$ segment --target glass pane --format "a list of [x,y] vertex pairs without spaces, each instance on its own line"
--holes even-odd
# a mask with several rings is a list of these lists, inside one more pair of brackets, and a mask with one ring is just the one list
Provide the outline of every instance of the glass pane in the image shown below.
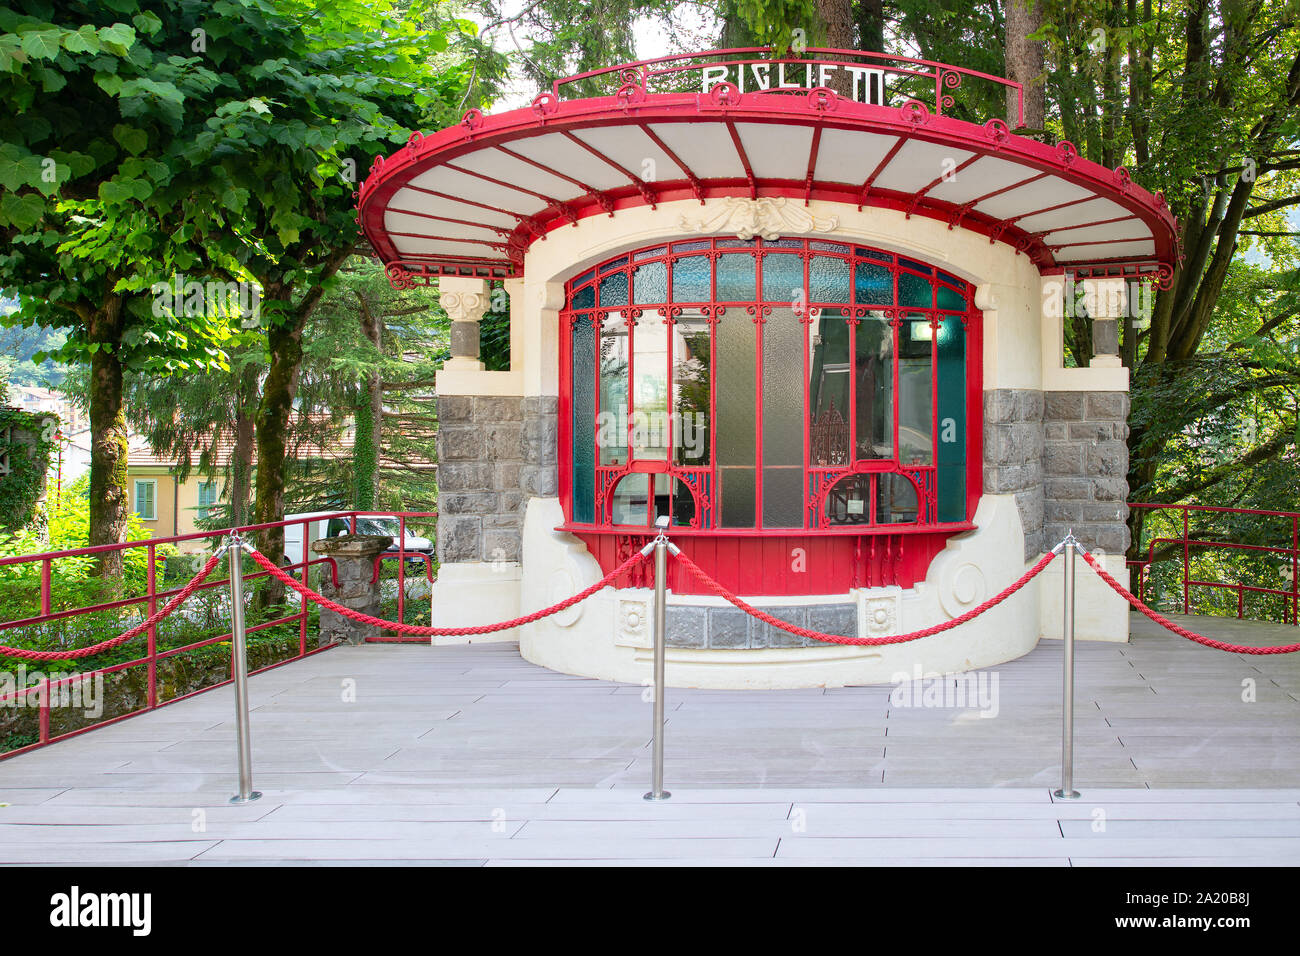
[[898,262],[899,265],[928,275],[933,275],[933,269],[928,265],[908,259],[899,257]]
[[588,309],[595,306],[595,286],[586,286],[573,293],[572,300],[569,306],[573,309]]
[[628,279],[626,273],[620,272],[603,277],[600,282],[600,303],[602,307],[607,308],[619,306],[626,306],[628,302]]
[[937,288],[937,308],[954,311],[965,311],[966,303],[964,295],[956,290],[939,284]]
[[678,252],[691,251],[711,248],[711,240],[698,240],[696,241],[681,242],[673,245],[673,251]]
[[804,287],[803,261],[801,256],[787,253],[775,253],[762,256],[762,296],[765,301],[785,303],[792,303],[801,299]]
[[894,330],[881,312],[871,312],[857,324],[855,331],[856,418],[855,455],[857,460],[892,458],[894,453]]
[[634,275],[634,302],[638,304],[658,303],[667,303],[667,265],[663,262],[654,262],[636,268]]
[[793,309],[775,307],[763,326],[762,430],[763,438],[763,524],[767,527],[802,527],[804,438],[803,430],[804,404],[803,355],[805,326],[796,320]]
[[595,333],[586,314],[576,316],[571,333],[571,359],[572,405],[571,426],[573,470],[572,484],[573,504],[573,521],[583,523],[594,523],[595,395]]
[[633,377],[632,457],[642,459],[667,460],[669,433],[668,420],[668,325],[658,317],[643,316],[635,325],[632,369]]
[[871,523],[871,499],[872,475],[848,475],[835,484],[828,493],[825,499],[824,511],[829,524],[834,525],[858,525]]
[[890,306],[894,304],[894,295],[893,276],[891,270],[884,266],[871,263],[860,262],[855,265],[855,301],[859,304],[881,305]]
[[915,486],[905,476],[892,473],[878,475],[876,486],[876,524],[907,523],[916,522],[918,515],[917,510],[918,500]]
[[936,345],[938,376],[937,386],[938,430],[937,519],[942,522],[965,521],[966,427],[966,363],[965,330],[960,317],[951,316],[944,319],[937,333]]
[[900,270],[898,278],[898,302],[899,306],[929,308],[933,307],[932,294],[932,284],[929,279]]
[[627,461],[628,399],[628,330],[621,316],[608,316],[603,323],[600,346],[600,403],[598,412],[596,441],[600,451],[600,464],[621,464]]
[[615,489],[612,499],[612,523],[616,525],[636,525],[643,526],[652,523],[649,510],[649,476],[643,473],[632,473],[621,479]]
[[627,265],[628,261],[629,261],[627,256],[622,256],[603,265],[600,268],[601,273],[603,274],[617,268]]
[[851,370],[849,344],[849,327],[840,310],[826,309],[815,315],[811,331],[812,359],[810,365],[809,393],[810,439],[810,464],[817,466],[846,465],[850,463],[849,411]]
[[816,256],[811,259],[809,269],[809,302],[849,303],[850,299],[850,268],[847,260],[823,256]]
[[636,252],[633,257],[634,261],[639,261],[662,255],[666,253],[666,247],[661,246],[655,248],[643,250]]
[[685,466],[705,466],[710,462],[709,431],[711,371],[710,364],[710,329],[703,316],[683,314],[674,325],[673,356],[673,391],[675,415],[674,432],[675,462]]
[[933,335],[928,317],[914,314],[904,317],[899,329],[898,385],[899,401],[898,424],[899,462],[905,465],[927,465],[933,463],[932,368],[931,352]]
[[721,507],[721,525],[725,527],[753,527],[755,515],[754,505],[756,434],[755,381],[756,327],[748,314],[724,315],[717,324],[717,380],[715,384],[716,426],[716,449]]
[[673,302],[707,302],[711,300],[710,277],[710,264],[707,256],[692,256],[674,260],[672,276],[673,280]]
[[[676,526],[689,526],[695,515],[695,503],[694,498],[686,484],[679,480],[673,478],[672,483],[671,514],[671,523]],[[662,480],[663,476],[657,476],[656,483]]]
[[756,299],[756,258],[751,253],[725,254],[719,257],[717,273],[717,297],[719,301],[752,301]]

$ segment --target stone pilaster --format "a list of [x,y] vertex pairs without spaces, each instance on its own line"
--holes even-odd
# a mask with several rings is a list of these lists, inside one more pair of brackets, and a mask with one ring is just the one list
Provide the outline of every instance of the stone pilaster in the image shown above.
[[490,300],[487,280],[461,277],[444,276],[439,279],[440,303],[452,322],[450,343],[452,356],[444,365],[444,369],[480,371],[485,368],[479,358],[480,352],[479,323],[489,306]]
[[1124,392],[1055,392],[1046,393],[1044,408],[1044,440],[1043,457],[1046,545],[1054,545],[1071,529],[1085,546],[1121,556],[1129,544],[1127,493],[1129,395]]
[[[372,582],[375,559],[393,544],[392,537],[368,535],[343,535],[316,541],[311,546],[316,555],[333,558],[337,568],[338,586],[333,584],[333,577],[328,570],[322,576],[320,591],[323,596],[350,609],[375,617],[381,617],[381,597],[379,581]],[[378,628],[355,621],[327,608],[321,607],[318,643],[322,645],[338,642],[361,644],[368,638],[382,633]]]
[[998,389],[986,391],[983,397],[984,436],[983,491],[990,494],[1015,494],[1024,534],[1024,558],[1028,560],[1041,554],[1043,547],[1044,504],[1042,462],[1044,393],[1028,389]]

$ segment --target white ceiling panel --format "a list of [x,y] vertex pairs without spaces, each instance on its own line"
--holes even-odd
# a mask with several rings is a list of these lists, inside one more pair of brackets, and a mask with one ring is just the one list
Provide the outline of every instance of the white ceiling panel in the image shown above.
[[557,133],[549,133],[543,135],[514,140],[505,145],[514,152],[571,176],[597,189],[611,189],[627,185],[628,179],[606,163],[602,162],[568,138]]
[[700,179],[717,178],[743,178],[744,174],[735,146],[725,125],[719,122],[694,121],[696,122],[650,124],[651,128],[678,157],[689,166],[692,172]]
[[1012,162],[988,156],[984,156],[964,168],[954,171],[950,178],[938,184],[926,194],[927,198],[933,198],[960,205],[995,191],[1027,180],[1037,174],[1037,170]]
[[[1084,199],[1095,194],[1089,190],[1053,176],[1049,176],[990,198],[974,206],[975,210],[997,219],[1007,219],[1024,215],[1068,202]],[[1075,223],[1081,220],[1072,219]]]
[[451,255],[478,258],[505,259],[502,251],[483,244],[458,242],[435,239],[422,239],[407,237],[393,237],[393,242],[400,255],[407,256],[432,255]]
[[912,193],[922,188],[974,155],[972,152],[912,139],[900,149],[873,183],[873,187]]
[[844,183],[861,186],[897,141],[898,137],[834,129],[825,129],[819,147],[815,176],[822,181]]
[[755,176],[760,179],[790,179],[802,181],[806,176],[813,135],[812,127],[789,125],[738,123],[736,129]]
[[[681,177],[677,166],[660,147],[635,124],[612,127],[599,127],[574,130],[574,135],[608,157],[632,175],[662,181]],[[589,160],[594,164],[602,162],[588,152]],[[649,178],[645,175],[647,171],[653,173]]]
[[1049,212],[1023,217],[1016,222],[1017,227],[1029,232],[1044,232],[1069,228],[1075,224],[1092,223],[1131,215],[1131,211],[1116,203],[1102,198],[1097,198],[1090,201],[1079,203]]
[[[482,223],[512,229],[519,223],[517,218],[503,212],[439,197],[415,190],[404,188],[397,191],[389,201],[390,208],[414,210],[448,218]],[[425,188],[436,188],[431,185]]]
[[[495,149],[487,149],[460,157],[453,163],[458,167],[526,188],[561,201],[572,199],[585,195],[587,191],[562,178],[550,174],[526,162]],[[572,177],[581,181],[580,175]]]
[[403,213],[390,207],[384,214],[384,228],[389,232],[417,234],[445,238],[478,239],[495,242],[503,242],[506,238],[490,228],[427,218]]
[[1057,262],[1069,262],[1113,259],[1155,255],[1155,241],[1143,241],[1068,247],[1059,251],[1056,255]]
[[1042,241],[1049,246],[1107,241],[1151,239],[1151,230],[1139,219],[1135,217],[1117,222],[1100,225],[1086,226],[1080,228],[1059,230],[1045,235]]
[[438,166],[411,179],[412,184],[494,207],[513,211],[526,215],[532,215],[545,209],[548,204],[534,196],[488,182],[460,171]]

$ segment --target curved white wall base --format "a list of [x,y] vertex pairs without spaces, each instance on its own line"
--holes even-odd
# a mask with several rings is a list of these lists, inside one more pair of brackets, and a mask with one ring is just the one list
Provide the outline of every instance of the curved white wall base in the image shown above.
[[[887,683],[921,674],[952,673],[991,666],[1024,655],[1037,644],[1041,628],[1037,581],[978,619],[942,634],[899,645],[864,647],[836,645],[742,650],[667,648],[666,681],[672,687],[778,689]],[[896,599],[896,620],[883,633],[902,633],[950,620],[1012,583],[1023,571],[1023,537],[1014,495],[984,495],[973,518],[979,529],[951,539],[933,562],[925,580],[912,588],[855,589],[851,596],[860,603],[859,629],[871,626],[866,610],[873,598]],[[652,591],[606,588],[575,608],[519,629],[521,655],[531,662],[565,673],[632,683],[647,683],[652,675],[650,619]],[[564,520],[558,499],[533,499],[528,503],[523,534],[521,605],[523,613],[548,605],[601,579],[600,567],[577,537],[553,529]],[[768,598],[742,595],[753,605],[803,605],[845,602],[845,595]],[[720,606],[720,598],[669,593],[669,605]]]

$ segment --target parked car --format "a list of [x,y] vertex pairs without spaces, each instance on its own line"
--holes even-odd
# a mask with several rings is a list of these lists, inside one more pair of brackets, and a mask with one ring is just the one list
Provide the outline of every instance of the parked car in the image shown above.
[[[305,527],[308,535],[307,542],[309,554],[311,544],[321,538],[334,537],[348,533],[350,529],[350,519],[343,517],[331,517],[337,512],[314,512],[285,515],[285,521],[306,523],[285,525],[285,555],[290,564],[302,561],[303,533]],[[388,535],[394,539],[393,545],[388,549],[389,553],[398,553],[399,523],[397,517],[371,516],[358,516],[356,520],[356,533],[370,535]],[[423,555],[434,555],[434,544],[430,539],[413,534],[408,527],[402,542],[402,550],[408,554],[415,553],[409,560],[424,563]]]

